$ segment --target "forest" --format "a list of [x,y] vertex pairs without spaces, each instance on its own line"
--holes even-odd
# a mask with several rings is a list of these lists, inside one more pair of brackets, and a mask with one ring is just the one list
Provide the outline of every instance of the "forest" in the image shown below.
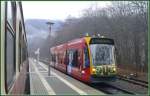
[[[126,69],[130,66],[130,69],[138,69],[143,72],[147,72],[148,68],[148,1],[111,1],[112,4],[108,7],[104,8],[98,8],[95,4],[95,6],[90,7],[82,12],[82,15],[78,18],[70,17],[65,21],[60,29],[56,31],[56,36],[53,36],[49,35],[46,40],[42,45],[40,49],[41,57],[46,58],[44,57],[48,58],[50,57],[50,53],[49,49],[54,46],[61,44],[73,39],[78,38],[85,36],[86,33],[88,33],[92,36],[93,35],[99,34],[109,38],[111,38],[115,40],[115,44],[117,57],[117,65]],[[124,65],[126,66],[122,66],[122,64]]]

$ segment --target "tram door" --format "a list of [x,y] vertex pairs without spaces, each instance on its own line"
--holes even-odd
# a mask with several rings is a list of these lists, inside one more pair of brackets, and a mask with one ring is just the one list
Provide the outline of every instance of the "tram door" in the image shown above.
[[81,67],[82,59],[81,61],[82,57],[81,59],[82,55],[81,57],[82,53],[81,55],[82,51],[83,50],[76,49],[75,51],[74,49],[73,56],[72,69],[73,70],[71,70],[73,75],[76,77],[80,78],[81,76]]

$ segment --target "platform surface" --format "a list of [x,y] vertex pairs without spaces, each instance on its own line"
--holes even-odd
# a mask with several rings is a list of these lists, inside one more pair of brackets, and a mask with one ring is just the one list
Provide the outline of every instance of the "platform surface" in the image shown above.
[[50,70],[51,70],[50,73],[51,73],[49,77],[48,72],[48,66],[45,64],[41,62],[37,62],[35,59],[31,59],[30,57],[29,62],[30,80],[30,94],[33,95],[104,95],[104,93],[91,87],[84,83],[69,76],[51,67]]

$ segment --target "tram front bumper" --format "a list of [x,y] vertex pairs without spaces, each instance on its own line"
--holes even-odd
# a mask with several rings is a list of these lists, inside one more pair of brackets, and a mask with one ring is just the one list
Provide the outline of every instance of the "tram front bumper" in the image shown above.
[[99,76],[91,75],[90,79],[91,83],[105,82],[114,81],[116,81],[117,78],[116,75],[110,76]]

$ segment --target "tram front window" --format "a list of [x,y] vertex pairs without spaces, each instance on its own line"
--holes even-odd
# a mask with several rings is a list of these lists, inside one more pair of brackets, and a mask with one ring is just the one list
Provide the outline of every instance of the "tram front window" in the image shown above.
[[109,64],[113,64],[114,62],[114,46],[113,45],[101,44],[91,44],[90,47],[91,54],[92,58],[92,62],[94,66],[104,65]]

